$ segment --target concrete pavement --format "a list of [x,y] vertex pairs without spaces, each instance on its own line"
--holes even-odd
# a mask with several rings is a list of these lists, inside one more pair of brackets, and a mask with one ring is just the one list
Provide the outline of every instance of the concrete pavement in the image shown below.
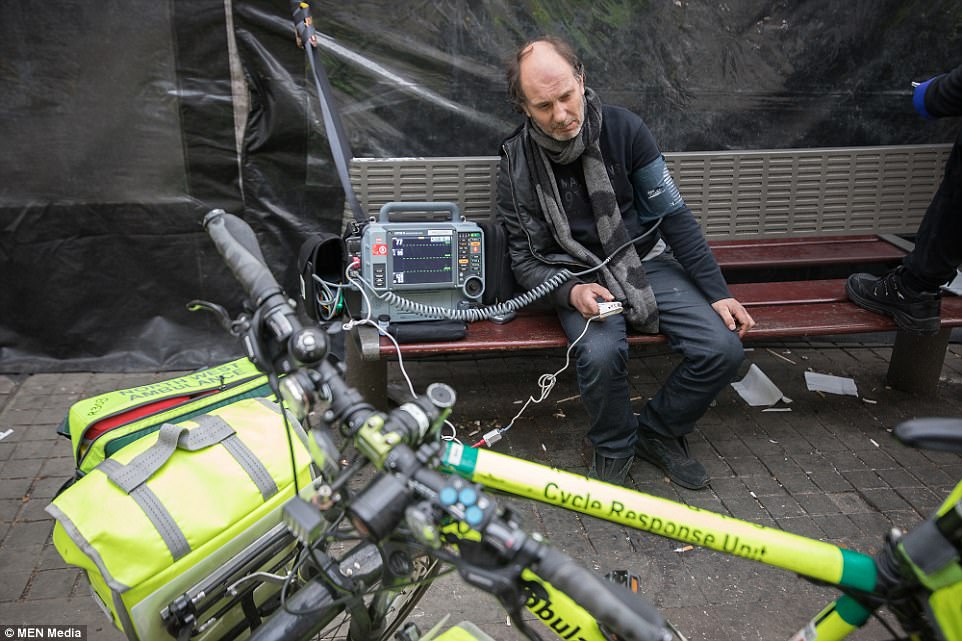
[[[917,416],[962,416],[962,345],[950,345],[937,395],[925,399],[892,390],[883,385],[891,337],[882,336],[873,343],[789,343],[753,348],[747,354],[793,402],[776,412],[750,407],[730,388],[722,393],[691,440],[692,448],[714,476],[711,488],[697,493],[672,486],[653,466],[637,461],[630,472],[633,485],[642,491],[867,552],[875,550],[889,527],[912,527],[938,505],[962,476],[962,456],[909,449],[895,442],[889,431],[900,421]],[[72,471],[69,443],[54,432],[72,402],[101,392],[169,378],[173,373],[0,374],[0,624],[87,625],[87,639],[111,641],[122,638],[93,603],[81,572],[63,564],[50,541],[52,522],[43,509]],[[702,549],[684,550],[677,542],[543,506],[513,501],[529,529],[540,531],[563,549],[597,570],[627,569],[643,578],[645,593],[689,639],[786,639],[833,597],[830,590],[807,583],[788,573]],[[529,395],[538,396],[537,377],[561,367],[563,354],[411,363],[407,367],[419,390],[435,380],[450,383],[460,394],[453,420],[465,442],[511,419]],[[584,473],[579,448],[587,420],[579,404],[572,370],[562,373],[549,399],[531,406],[495,449]],[[497,640],[520,639],[491,598],[447,575],[436,584],[412,617],[425,631],[446,612],[455,620],[471,619]],[[677,358],[663,348],[633,352],[631,365],[638,403],[655,392]],[[804,383],[805,370],[854,378],[859,397],[809,392]],[[885,638],[881,627],[874,622],[853,637],[862,640]],[[401,381],[395,365],[392,380]]]

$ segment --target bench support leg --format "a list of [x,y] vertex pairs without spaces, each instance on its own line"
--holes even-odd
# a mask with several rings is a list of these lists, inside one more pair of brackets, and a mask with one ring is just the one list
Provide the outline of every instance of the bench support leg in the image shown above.
[[904,391],[928,395],[934,394],[940,377],[951,332],[951,328],[944,326],[936,336],[920,336],[901,331],[897,333],[886,380],[894,388]]
[[353,332],[346,339],[345,344],[346,380],[348,384],[357,389],[366,401],[370,403],[379,410],[387,410],[387,361],[381,360],[363,360],[356,336]]

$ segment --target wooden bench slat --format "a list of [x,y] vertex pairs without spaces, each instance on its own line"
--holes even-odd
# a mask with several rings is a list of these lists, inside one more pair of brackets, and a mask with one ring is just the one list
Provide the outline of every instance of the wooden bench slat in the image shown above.
[[825,279],[821,280],[733,284],[729,285],[732,295],[747,307],[753,307],[765,305],[793,305],[814,303],[841,302],[847,301],[845,290],[845,279]]
[[767,247],[812,245],[823,245],[827,243],[849,246],[853,244],[887,242],[883,237],[877,234],[861,234],[857,235],[825,236],[790,237],[739,239],[709,240],[709,246],[727,248],[752,247],[761,244]]
[[[836,335],[891,331],[898,329],[889,317],[862,309],[850,302],[845,301],[810,305],[799,307],[788,305],[764,306],[750,309],[758,325],[745,338],[754,339]],[[943,327],[962,327],[962,297],[948,296],[942,299],[941,319]]]
[[758,325],[745,337],[753,340],[762,339],[837,335],[887,331],[896,329],[894,322],[885,316],[864,310],[848,302],[833,302],[808,305],[802,309],[787,305],[764,306],[750,309]]
[[847,263],[873,262],[886,263],[899,261],[905,254],[904,250],[876,236],[850,236],[837,238],[803,239],[778,239],[747,241],[716,241],[708,242],[713,254],[722,269],[781,268],[837,264],[842,260]]
[[[746,336],[747,340],[773,339],[795,337],[822,336],[891,331],[896,329],[894,322],[888,317],[861,309],[843,298],[842,300],[812,301],[791,301],[755,302],[750,310],[758,325]],[[402,356],[422,356],[441,354],[509,352],[518,350],[561,349],[567,347],[567,340],[555,316],[550,313],[520,314],[514,321],[501,325],[486,321],[470,323],[466,337],[460,341],[401,344]],[[942,303],[942,323],[944,327],[962,327],[962,297],[945,296]],[[836,292],[844,283],[843,279],[818,281],[797,281],[790,283],[791,287],[803,290]],[[628,341],[631,346],[663,343],[666,339],[661,335],[629,334]],[[382,336],[379,347],[382,359],[395,356],[394,346]],[[761,289],[758,283],[743,287]],[[785,288],[787,283],[772,284]]]

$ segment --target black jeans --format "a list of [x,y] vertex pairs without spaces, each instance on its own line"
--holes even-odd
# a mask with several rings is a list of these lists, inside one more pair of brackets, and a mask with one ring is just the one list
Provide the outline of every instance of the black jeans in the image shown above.
[[[625,319],[622,315],[612,316],[602,321],[592,321],[585,336],[574,349],[579,389],[591,422],[587,437],[599,453],[612,459],[632,456],[639,429],[652,431],[665,436],[683,436],[692,431],[718,393],[730,383],[744,357],[742,345],[737,333],[728,329],[677,261],[668,252],[643,263],[658,305],[661,331],[667,337],[672,348],[684,358],[636,418],[631,406],[628,373],[628,350]],[[564,309],[557,312],[570,343],[585,329],[585,320],[577,311]]]
[[935,291],[955,276],[957,267],[962,263],[962,132],[960,132],[947,160],[944,177],[920,224],[914,249],[905,257],[903,262],[909,274],[909,286],[925,291]]

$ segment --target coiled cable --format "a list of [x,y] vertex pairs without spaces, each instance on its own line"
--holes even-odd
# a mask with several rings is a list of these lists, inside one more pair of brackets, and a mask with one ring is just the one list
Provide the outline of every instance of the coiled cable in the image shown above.
[[391,291],[376,293],[365,280],[360,278],[360,282],[371,290],[372,294],[400,311],[415,314],[426,317],[440,317],[452,320],[472,322],[490,319],[494,317],[514,312],[548,294],[574,276],[568,269],[563,269],[538,286],[507,301],[484,307],[474,308],[452,309],[414,302]]
[[658,229],[663,219],[659,218],[648,230],[618,247],[612,254],[598,264],[583,271],[574,273],[565,268],[555,274],[543,283],[506,301],[488,306],[455,309],[419,303],[403,297],[389,290],[382,292],[376,291],[370,283],[358,274],[354,266],[348,267],[348,279],[366,289],[374,296],[386,302],[397,310],[429,318],[443,318],[451,320],[470,322],[485,320],[515,312],[521,308],[549,294],[571,278],[578,278],[600,269],[613,259],[616,255],[629,246],[641,240]]

